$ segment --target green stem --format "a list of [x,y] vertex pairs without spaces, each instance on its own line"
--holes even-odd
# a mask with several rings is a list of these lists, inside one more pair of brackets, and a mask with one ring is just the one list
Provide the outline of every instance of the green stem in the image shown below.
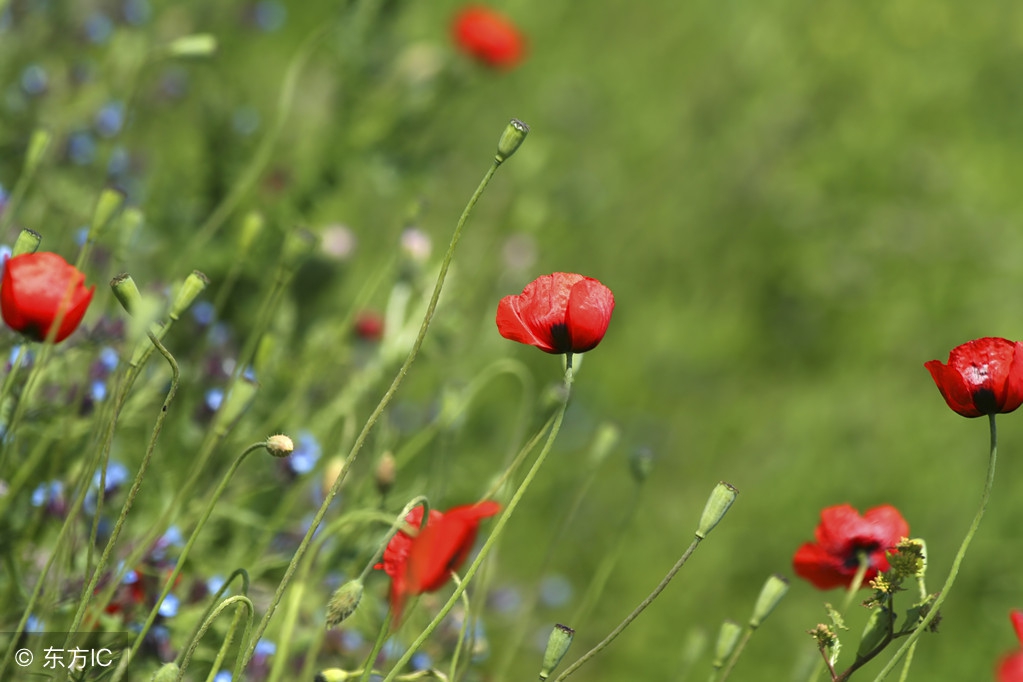
[[[105,568],[139,490],[151,459],[170,405],[174,398],[178,388],[180,373],[178,364],[173,356],[154,335],[150,334],[150,340],[167,361],[171,368],[172,374],[171,383],[153,429],[146,452],[108,541],[90,580],[81,593],[78,609],[69,629],[70,633],[77,632],[83,618],[88,603],[95,590],[103,570]],[[102,497],[105,486],[105,465],[98,495],[97,505]],[[99,517],[99,507],[95,516]]]
[[560,430],[567,407],[573,378],[571,367],[567,368],[565,376],[565,397],[556,414],[545,444],[531,468],[498,519],[492,532],[478,553],[475,559],[466,572],[461,583],[457,585],[452,595],[429,624],[395,664],[382,682],[392,682],[403,668],[442,621],[460,597],[490,552],[495,546],[507,523],[550,452],[554,441]]
[[613,630],[599,643],[578,659],[557,677],[553,682],[561,682],[577,670],[601,651],[611,644],[616,637],[626,628],[657,598],[683,566],[701,542],[701,538],[696,536],[687,549],[651,593]]
[[880,682],[890,674],[902,656],[907,654],[910,648],[938,616],[939,610],[951,589],[958,574],[961,563],[984,515],[993,485],[997,458],[997,433],[995,415],[989,414],[990,449],[987,474],[978,510],[955,556],[948,576],[937,598],[924,618],[875,678],[875,682]]
[[500,164],[496,159],[484,176],[464,209],[456,226],[436,280],[432,296],[415,341],[406,359],[398,371],[390,386],[368,418],[335,480],[320,506],[278,586],[270,605],[252,636],[243,659],[243,667],[253,655],[256,643],[268,625],[296,568],[309,546],[310,541],[340,488],[374,426],[393,398],[418,354],[436,310],[439,299],[456,247],[469,216]]
[[391,625],[393,614],[389,608],[379,631],[373,647],[360,674],[360,682],[367,682],[373,671],[373,665],[382,649],[384,644],[391,629]]
[[265,447],[265,440],[248,446],[234,461],[208,502],[196,526],[179,556],[171,573],[168,577],[161,593],[154,605],[146,621],[139,632],[131,649],[127,656],[133,658],[159,613],[160,606],[173,587],[178,576],[186,563],[187,558],[201,531],[211,515],[213,510],[234,474],[246,458],[253,452]]

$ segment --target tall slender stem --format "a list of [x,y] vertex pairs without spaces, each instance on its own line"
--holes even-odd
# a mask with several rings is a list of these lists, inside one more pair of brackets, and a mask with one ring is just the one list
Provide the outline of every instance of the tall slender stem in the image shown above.
[[290,580],[308,548],[312,538],[358,455],[379,418],[393,398],[418,354],[436,310],[439,299],[456,247],[469,216],[501,163],[495,160],[484,176],[464,209],[456,226],[436,280],[432,296],[418,334],[409,353],[389,387],[367,420],[344,462],[342,468],[324,499],[286,570],[267,611],[250,639],[246,652],[242,659],[242,670],[254,653],[256,643],[268,625]]
[[880,682],[890,674],[900,659],[905,655],[920,636],[928,628],[938,615],[940,608],[952,587],[958,574],[961,563],[984,515],[993,485],[997,458],[997,433],[995,415],[989,414],[990,447],[987,474],[978,510],[954,558],[952,566],[936,600],[931,606],[926,616],[900,647],[875,678],[874,682]]

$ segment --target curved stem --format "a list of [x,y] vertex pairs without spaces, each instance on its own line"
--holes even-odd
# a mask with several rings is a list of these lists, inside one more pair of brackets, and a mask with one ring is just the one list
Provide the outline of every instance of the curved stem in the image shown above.
[[878,674],[874,682],[884,680],[892,671],[900,659],[906,654],[919,637],[931,624],[937,616],[940,608],[952,587],[958,574],[961,563],[984,515],[993,485],[997,458],[997,433],[995,415],[989,414],[990,448],[987,474],[978,510],[955,556],[948,576],[937,598],[930,608],[926,616]]
[[162,603],[173,587],[177,578],[184,566],[190,551],[213,510],[234,474],[246,458],[254,451],[264,448],[265,442],[261,441],[248,446],[235,460],[223,477],[218,487],[211,497],[204,510],[202,515],[175,563],[174,567],[167,579],[160,595],[156,601],[146,621],[139,632],[131,649],[127,656],[133,657],[142,643],[147,633],[155,621]]
[[418,354],[436,310],[439,299],[456,247],[469,216],[501,163],[495,161],[487,171],[464,209],[456,226],[439,272],[429,304],[413,346],[390,386],[368,418],[334,482],[324,498],[305,535],[291,560],[268,608],[252,636],[243,659],[243,664],[248,662],[254,652],[256,642],[265,630],[277,607],[288,584],[309,546],[310,540],[322,521],[330,504],[334,499],[374,426],[393,398]]
[[697,535],[686,550],[656,587],[625,619],[600,642],[561,673],[553,682],[561,682],[577,670],[593,657],[605,648],[657,598],[690,557],[702,539]]

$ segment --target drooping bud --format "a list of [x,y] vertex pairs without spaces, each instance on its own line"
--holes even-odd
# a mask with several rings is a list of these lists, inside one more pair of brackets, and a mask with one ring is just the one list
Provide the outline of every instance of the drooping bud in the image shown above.
[[497,149],[496,160],[498,164],[502,163],[513,155],[525,139],[529,132],[529,126],[520,120],[513,118],[506,127],[499,140]]
[[732,620],[725,620],[721,625],[715,647],[715,657],[713,663],[714,669],[721,669],[734,650],[742,631],[742,626]]
[[41,235],[33,230],[27,229],[22,229],[19,234],[12,249],[11,257],[27,254],[34,253],[38,250],[41,240]]
[[290,456],[294,450],[294,442],[290,437],[284,434],[275,434],[266,439],[265,444],[265,448],[270,455],[279,458]]
[[548,640],[539,677],[541,682],[547,679],[564,657],[568,650],[574,637],[575,631],[571,628],[558,623],[552,630]]
[[326,629],[331,629],[340,624],[355,612],[361,600],[363,592],[363,583],[359,578],[345,583],[334,592],[327,606],[326,615]]
[[182,284],[172,305],[168,316],[173,320],[177,321],[209,283],[208,279],[201,271],[193,271]]
[[712,492],[705,506],[696,534],[702,541],[709,533],[722,519],[734,501],[738,493],[737,489],[725,482],[720,482]]
[[775,573],[767,579],[759,595],[749,622],[750,627],[756,629],[770,614],[787,592],[789,588],[789,580]]

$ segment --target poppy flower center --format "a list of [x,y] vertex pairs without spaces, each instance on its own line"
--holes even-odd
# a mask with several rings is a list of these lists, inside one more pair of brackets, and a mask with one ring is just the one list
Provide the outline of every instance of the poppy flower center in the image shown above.
[[973,402],[977,410],[983,414],[993,414],[1001,411],[1001,407],[998,403],[993,390],[986,387],[976,389],[972,394]]
[[558,352],[565,352],[572,347],[571,337],[567,323],[561,322],[553,324],[550,328],[550,333],[554,350]]
[[843,562],[843,568],[851,570],[856,570],[860,564],[860,555],[866,556],[868,561],[868,566],[873,565],[871,558],[874,553],[881,549],[880,543],[876,541],[865,541],[859,540],[852,543]]

